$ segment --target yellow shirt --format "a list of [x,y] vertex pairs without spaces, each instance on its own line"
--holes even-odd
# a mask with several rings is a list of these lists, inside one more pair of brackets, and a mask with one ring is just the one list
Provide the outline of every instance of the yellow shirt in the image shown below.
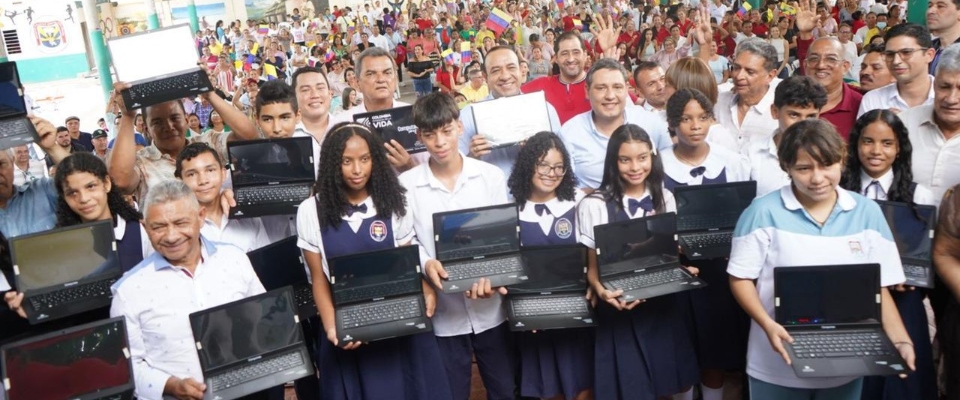
[[483,84],[479,89],[473,89],[471,85],[468,84],[460,89],[460,93],[466,97],[468,101],[472,103],[480,101],[484,99],[489,96],[489,92],[487,84]]

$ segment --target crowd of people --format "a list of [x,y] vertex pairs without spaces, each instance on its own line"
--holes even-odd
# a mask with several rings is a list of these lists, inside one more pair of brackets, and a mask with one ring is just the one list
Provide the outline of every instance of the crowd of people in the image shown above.
[[[960,158],[960,44],[960,0],[930,0],[924,25],[905,22],[906,0],[768,1],[756,8],[723,0],[654,1],[408,2],[294,11],[284,22],[220,22],[197,33],[198,62],[217,88],[202,95],[128,111],[119,93],[130,85],[118,82],[93,133],[80,132],[80,118],[69,117],[62,127],[32,115],[40,142],[0,152],[0,287],[7,305],[0,317],[0,344],[111,315],[125,317],[138,399],[202,399],[205,387],[187,315],[264,291],[244,253],[295,235],[309,271],[319,316],[303,323],[318,374],[295,382],[298,399],[469,399],[472,365],[475,361],[488,398],[722,399],[726,396],[760,399],[960,399]],[[705,289],[628,302],[600,283],[595,252],[589,252],[586,295],[596,309],[597,327],[514,333],[507,326],[503,298],[510,291],[481,278],[464,294],[443,293],[440,282],[448,276],[434,249],[434,213],[514,202],[518,208],[523,246],[577,244],[596,249],[595,226],[677,211],[674,187],[756,180],[757,196],[736,225],[730,257],[693,261],[678,253],[686,269],[710,284]],[[773,268],[785,266],[860,264],[880,264],[883,328],[909,369],[901,376],[846,378],[798,378],[784,345],[793,339],[773,317]],[[73,225],[111,219],[125,276],[113,286],[112,307],[57,322],[29,326],[14,280],[7,239]],[[327,258],[408,245],[420,246],[424,297],[433,332],[368,343],[338,343]],[[239,219],[227,218],[234,199],[226,149],[228,142],[291,137],[311,137],[316,183],[296,214]],[[938,278],[934,290],[908,286],[889,226],[874,199],[939,207],[932,257]],[[494,146],[477,127],[473,103],[543,91],[551,128],[512,146]],[[412,105],[401,101],[398,88],[411,80],[417,96],[411,114],[425,152],[411,154],[397,141],[385,142],[353,115]],[[731,376],[743,376],[743,394],[724,386]],[[280,387],[249,398],[283,398]]]

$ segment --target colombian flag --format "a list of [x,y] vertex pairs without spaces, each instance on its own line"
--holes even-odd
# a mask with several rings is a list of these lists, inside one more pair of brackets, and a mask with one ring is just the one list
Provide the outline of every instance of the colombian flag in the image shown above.
[[556,0],[556,4],[557,4],[559,10],[563,11],[564,9],[564,0]]
[[752,9],[752,5],[747,1],[743,1],[737,13],[740,17],[745,15]]
[[268,78],[268,80],[274,80],[278,78],[276,67],[270,64],[263,64],[263,69],[264,73]]
[[453,56],[454,53],[452,49],[448,48],[441,53],[441,57],[449,64],[454,64],[455,60]]
[[269,31],[269,25],[259,25],[258,30],[259,33],[262,34],[267,34]]
[[469,42],[463,41],[465,42],[461,42],[460,50],[461,54],[461,65],[465,65],[469,64],[472,60],[472,55],[471,46]]
[[513,20],[508,14],[498,8],[494,8],[486,21],[485,26],[494,31],[499,36],[504,30],[508,28]]

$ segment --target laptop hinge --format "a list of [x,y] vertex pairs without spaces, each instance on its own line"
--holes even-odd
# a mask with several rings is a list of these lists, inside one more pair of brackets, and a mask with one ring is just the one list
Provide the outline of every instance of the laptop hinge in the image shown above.
[[419,275],[421,272],[421,268],[419,264],[418,264],[414,267],[416,267],[416,270]]
[[10,382],[9,378],[4,378],[4,380],[3,384],[6,391],[9,391],[11,388]]
[[195,343],[196,345],[197,350],[202,350],[202,346],[201,341],[200,343],[199,341]]
[[13,267],[14,275],[20,275],[20,273],[19,268],[17,264],[14,264]]
[[117,251],[117,244],[115,240],[113,243],[112,241],[112,249],[113,251]]
[[674,241],[678,241],[678,234],[674,234]]
[[299,316],[296,314],[293,315],[295,323],[295,324],[299,324],[300,322]]
[[122,351],[126,359],[128,359],[130,358],[130,354],[128,348],[123,346]]
[[877,304],[881,304],[881,295],[882,294],[878,293],[876,295],[876,302]]
[[594,250],[596,251],[596,255],[598,255],[599,256],[601,252],[600,248],[598,247]]
[[779,297],[775,297],[775,307],[779,307],[780,305],[780,299]]

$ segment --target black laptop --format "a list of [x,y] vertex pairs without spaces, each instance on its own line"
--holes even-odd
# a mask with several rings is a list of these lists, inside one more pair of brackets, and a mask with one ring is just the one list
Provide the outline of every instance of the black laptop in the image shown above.
[[795,340],[793,344],[785,343],[795,372],[800,378],[908,374],[908,368],[884,332],[881,320],[880,264],[855,264],[800,267],[778,267],[774,269],[775,318]]
[[236,206],[230,210],[230,218],[246,218],[270,215],[282,215],[295,214],[301,202],[309,197],[315,180],[315,172],[311,137],[292,137],[288,138],[267,139],[233,142],[227,144],[228,154]]
[[306,266],[303,260],[301,251],[297,244],[298,236],[292,236],[271,244],[249,252],[247,255],[260,281],[266,290],[273,290],[288,286],[292,286],[294,299],[299,317],[303,319],[318,315],[317,309],[313,294],[312,287],[307,278]]
[[16,62],[1,62],[0,67],[0,150],[26,145],[41,140],[34,126],[28,117],[29,111],[26,107]]
[[110,306],[112,298],[111,287],[123,274],[116,249],[112,220],[104,220],[10,238],[10,245],[17,290],[24,293],[23,307],[31,325],[57,319],[104,307]]
[[756,196],[756,181],[684,186],[676,186],[673,191],[677,206],[677,228],[680,244],[685,256],[692,260],[729,257],[733,231],[740,216]]
[[63,399],[94,400],[124,400],[134,398],[134,376],[130,357],[127,331],[123,317],[116,317],[57,331],[5,345],[2,349],[3,384],[7,400],[59,400]]
[[418,246],[412,245],[327,259],[331,279],[332,294],[336,316],[337,334],[341,347],[356,341],[366,342],[432,331],[432,323],[426,315],[426,307],[423,296],[422,283]]
[[437,213],[433,214],[434,239],[437,258],[442,264],[448,275],[448,279],[442,281],[442,290],[447,294],[468,291],[479,278],[489,278],[492,287],[500,287],[520,283],[528,279],[520,256],[519,223],[518,211],[515,203]]
[[933,269],[931,256],[932,242],[937,221],[936,207],[925,205],[911,205],[906,203],[885,201],[877,201],[883,212],[892,232],[899,251],[906,279],[905,284],[918,287],[933,288],[935,273]]
[[308,376],[314,373],[313,365],[306,347],[291,289],[287,287],[271,291],[216,307],[190,314],[190,321],[206,386],[205,399],[232,399],[254,393]]
[[[196,96],[214,89],[205,70],[198,66],[198,56],[194,38],[188,23],[165,28],[111,38],[107,42],[113,64],[118,80],[131,84],[131,87],[120,92],[128,112],[169,101]],[[162,63],[158,56],[157,49],[163,49]]]
[[367,126],[379,135],[384,143],[395,140],[409,153],[412,154],[426,151],[425,145],[418,140],[416,126],[413,122],[412,110],[412,106],[403,106],[385,110],[355,114],[353,120],[356,122]]
[[646,217],[599,225],[594,228],[597,259],[601,283],[610,291],[623,290],[622,300],[629,302],[705,287],[706,283],[688,272],[679,263],[676,228],[676,213],[666,213]]
[[521,249],[521,256],[529,274],[528,281],[511,287],[507,297],[509,305],[507,309],[511,330],[519,331],[590,327],[595,325],[592,308],[586,299],[587,283],[586,279],[587,257],[587,248],[580,244],[536,247],[525,247]]

